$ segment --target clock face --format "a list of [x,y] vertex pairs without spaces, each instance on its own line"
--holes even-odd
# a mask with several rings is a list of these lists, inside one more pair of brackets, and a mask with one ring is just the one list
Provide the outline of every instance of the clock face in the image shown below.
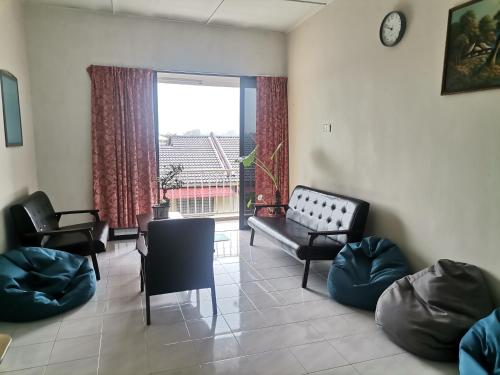
[[405,17],[402,13],[398,12],[390,12],[384,19],[381,26],[380,33],[380,38],[383,45],[391,47],[399,43],[403,36],[405,31],[406,23]]

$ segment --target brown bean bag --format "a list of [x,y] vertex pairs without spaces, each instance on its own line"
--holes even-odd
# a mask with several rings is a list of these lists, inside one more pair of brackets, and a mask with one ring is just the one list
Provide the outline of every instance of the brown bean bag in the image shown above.
[[494,307],[492,299],[480,269],[472,265],[446,260],[439,260],[435,265],[414,274],[405,277],[393,283],[380,297],[377,304],[375,316],[376,322],[394,342],[406,350],[427,359],[441,361],[455,361],[458,357],[458,348],[460,340],[470,327],[477,321],[488,315]]

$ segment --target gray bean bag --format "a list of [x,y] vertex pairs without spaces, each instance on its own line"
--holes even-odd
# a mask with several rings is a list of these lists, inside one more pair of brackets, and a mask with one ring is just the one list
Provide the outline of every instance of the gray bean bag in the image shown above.
[[427,359],[441,361],[456,361],[458,357],[458,349],[460,340],[470,327],[477,321],[488,315],[494,307],[492,299],[480,269],[472,265],[446,260],[439,260],[435,265],[397,281],[384,291],[378,301],[375,316],[376,322],[394,342],[406,350]]

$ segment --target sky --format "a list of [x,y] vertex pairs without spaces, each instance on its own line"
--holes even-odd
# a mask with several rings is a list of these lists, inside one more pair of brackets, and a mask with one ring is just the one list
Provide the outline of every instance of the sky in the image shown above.
[[199,129],[202,135],[207,135],[213,132],[217,135],[239,135],[239,124],[240,90],[236,87],[221,87],[159,83],[158,90],[159,134],[173,134],[182,135],[191,130]]

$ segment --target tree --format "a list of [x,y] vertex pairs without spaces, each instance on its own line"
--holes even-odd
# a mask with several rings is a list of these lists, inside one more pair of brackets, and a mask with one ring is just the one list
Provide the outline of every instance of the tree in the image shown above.
[[469,11],[462,15],[459,22],[462,33],[466,34],[469,38],[471,40],[476,40],[479,33],[477,21],[475,12],[473,11]]
[[453,51],[452,58],[456,65],[460,65],[464,56],[472,44],[478,40],[479,32],[475,11],[468,11],[461,16],[458,22],[452,25],[453,37],[452,47]]
[[494,18],[496,21],[496,30],[497,38],[496,45],[492,54],[492,57],[490,62],[491,66],[495,66],[500,49],[500,11],[498,11]]
[[497,39],[497,32],[496,34],[497,26],[497,22],[489,14],[480,19],[479,26],[479,30],[481,37],[482,41],[491,46],[495,46]]

